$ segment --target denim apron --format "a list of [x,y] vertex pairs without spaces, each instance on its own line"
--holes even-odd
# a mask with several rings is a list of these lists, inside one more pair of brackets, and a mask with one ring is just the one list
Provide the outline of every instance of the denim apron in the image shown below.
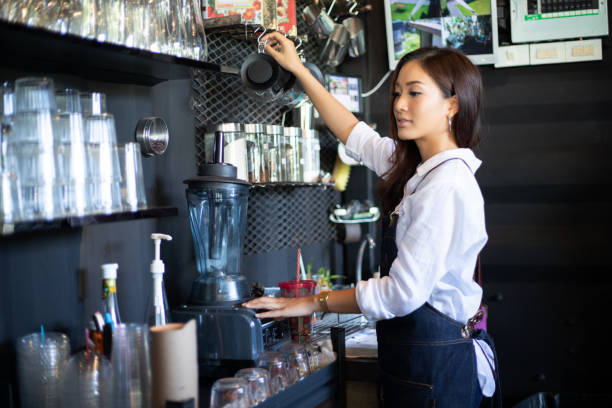
[[[412,408],[431,407],[479,407],[482,397],[477,375],[476,360],[472,338],[484,339],[495,353],[494,345],[486,332],[478,330],[473,332],[466,324],[453,320],[426,303],[408,315],[377,322],[378,358],[382,390],[381,395],[383,407],[388,408],[408,407]],[[381,276],[387,276],[392,263],[398,255],[395,240],[397,222],[391,223],[389,215],[382,219],[383,227],[381,266]],[[500,382],[496,379],[496,390],[490,406],[501,406]],[[497,367],[497,355],[495,361]]]

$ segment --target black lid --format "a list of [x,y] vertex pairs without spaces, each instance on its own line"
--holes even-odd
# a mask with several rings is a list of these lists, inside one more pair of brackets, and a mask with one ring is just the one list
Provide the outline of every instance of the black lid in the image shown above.
[[231,164],[225,163],[202,163],[199,167],[197,176],[184,180],[183,183],[190,185],[199,185],[207,183],[225,183],[249,186],[251,184],[241,179],[236,178],[237,174],[237,168]]

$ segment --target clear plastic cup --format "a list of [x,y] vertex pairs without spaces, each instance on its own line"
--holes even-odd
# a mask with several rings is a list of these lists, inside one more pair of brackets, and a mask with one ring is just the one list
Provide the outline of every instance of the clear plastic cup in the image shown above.
[[286,343],[279,348],[279,351],[285,355],[287,359],[290,377],[290,381],[294,383],[307,377],[311,373],[308,353],[304,345],[293,343]]
[[66,90],[56,92],[55,97],[56,101],[57,111],[61,113],[81,113],[82,111],[80,96],[79,90],[75,89],[64,89]]
[[56,109],[53,79],[45,77],[29,77],[16,80],[15,85],[15,112],[52,111]]
[[116,134],[114,118],[109,113],[99,115],[89,115],[85,117],[85,138],[88,184],[88,189],[92,202],[93,213],[107,213],[122,211],[121,188],[121,174],[119,156],[116,141]]
[[68,363],[63,375],[61,385],[61,406],[64,408],[98,408],[112,406],[112,379],[111,364],[105,356],[94,352],[82,351],[73,355]]
[[122,173],[121,189],[122,197],[122,205],[124,211],[136,211],[147,207],[147,203],[145,193],[140,145],[137,143],[127,143],[119,148],[119,153],[120,165]]
[[113,375],[113,390],[114,398],[112,406],[126,408],[151,407],[151,375],[149,329],[146,324],[125,323],[117,326],[113,332],[111,359],[111,363]]
[[[88,213],[92,210],[92,203],[87,190],[87,158],[83,132],[83,121],[80,113],[61,112],[53,116],[54,152],[56,177],[56,181],[59,185],[61,198],[60,205],[64,213],[68,215],[82,215]],[[80,109],[80,103],[67,103],[66,109]]]
[[236,377],[220,378],[213,385],[211,391],[210,404],[210,408],[247,408],[251,406],[248,391],[248,385],[245,379]]
[[80,92],[81,113],[85,116],[92,115],[101,115],[107,113],[106,108],[106,96],[104,93],[94,92]]
[[235,376],[246,380],[248,384],[248,390],[251,406],[259,404],[271,396],[270,385],[270,376],[268,372],[265,368],[258,368],[254,367],[252,368],[245,368],[238,371]]
[[258,367],[265,368],[268,372],[270,376],[270,390],[273,395],[281,391],[290,385],[290,378],[288,370],[287,359],[283,353],[274,351],[267,351],[260,354],[257,364]]
[[19,180],[14,173],[7,170],[0,172],[0,223],[13,223],[21,219],[22,206],[21,197],[21,190]]
[[0,89],[1,93],[0,106],[0,116],[12,116],[14,113],[14,84],[8,81],[2,83]]
[[19,383],[21,408],[55,407],[60,407],[59,399],[60,383],[70,356],[70,345],[69,338],[64,334],[52,332],[46,332],[43,339],[40,333],[33,333],[19,338],[16,343],[18,379]]
[[[279,283],[281,297],[294,298],[314,295],[316,282],[311,280],[300,280],[298,281],[288,281]],[[300,343],[309,342],[312,332],[311,315],[305,316],[293,317],[289,318],[291,333],[291,337],[293,341]]]

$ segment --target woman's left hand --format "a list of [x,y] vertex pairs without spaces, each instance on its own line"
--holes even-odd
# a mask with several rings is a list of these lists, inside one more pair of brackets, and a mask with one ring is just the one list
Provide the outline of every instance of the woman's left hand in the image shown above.
[[243,307],[251,309],[267,309],[271,311],[256,314],[256,318],[279,318],[309,315],[318,310],[318,303],[314,296],[301,297],[297,298],[267,297],[266,296],[254,299],[243,304]]

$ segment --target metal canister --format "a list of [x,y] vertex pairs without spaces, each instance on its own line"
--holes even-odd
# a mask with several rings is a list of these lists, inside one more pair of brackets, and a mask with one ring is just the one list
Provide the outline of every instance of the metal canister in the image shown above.
[[298,182],[303,182],[302,145],[302,132],[301,128],[295,127],[284,127],[285,147],[286,147],[285,154],[286,161],[285,166],[285,181]]
[[282,152],[283,138],[283,127],[278,125],[265,125],[265,136],[264,138],[266,146],[265,150],[266,154],[264,161],[265,171],[269,182],[278,182],[282,181],[282,160],[284,156]]

